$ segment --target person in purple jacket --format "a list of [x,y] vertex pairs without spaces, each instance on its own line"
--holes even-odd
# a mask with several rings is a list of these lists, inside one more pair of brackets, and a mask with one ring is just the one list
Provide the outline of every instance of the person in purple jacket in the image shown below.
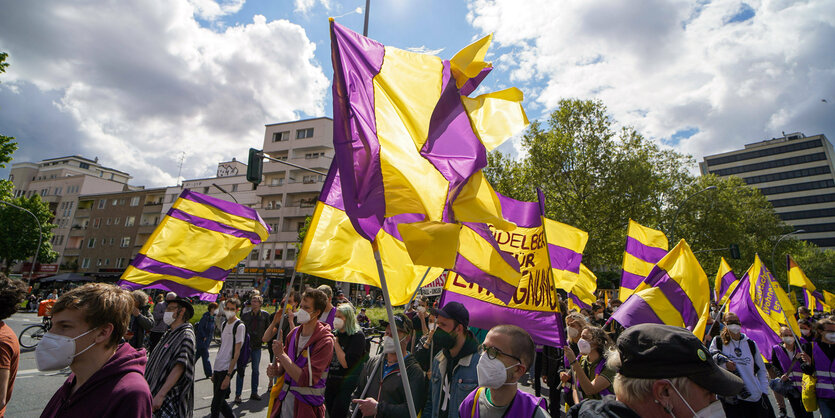
[[482,351],[477,367],[478,382],[479,387],[468,395],[459,407],[458,414],[460,418],[495,417],[543,418],[549,417],[545,400],[534,396],[518,389],[518,380],[528,372],[533,363],[535,355],[535,345],[529,333],[515,325],[497,325],[489,331],[481,347]]
[[152,413],[152,397],[144,375],[147,358],[144,349],[136,350],[123,340],[135,302],[129,292],[111,284],[91,283],[75,289],[61,296],[53,307],[52,329],[44,335],[36,350],[36,358],[38,369],[43,371],[58,370],[68,367],[73,371],[53,396],[42,413],[41,418],[67,417],[150,417]]

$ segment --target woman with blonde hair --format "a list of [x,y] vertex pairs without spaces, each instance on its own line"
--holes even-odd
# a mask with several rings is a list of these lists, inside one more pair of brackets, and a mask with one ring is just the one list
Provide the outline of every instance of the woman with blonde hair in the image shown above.
[[367,358],[365,337],[356,320],[355,309],[349,302],[337,305],[334,320],[334,331],[336,335],[336,340],[334,346],[334,355],[331,363],[325,390],[325,406],[331,418],[339,418],[347,416],[352,395],[357,385],[359,375]]

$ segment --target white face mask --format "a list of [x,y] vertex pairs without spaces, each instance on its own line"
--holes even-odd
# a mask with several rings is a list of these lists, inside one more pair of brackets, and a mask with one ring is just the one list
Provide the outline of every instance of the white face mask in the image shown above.
[[612,313],[616,312],[618,310],[619,306],[616,306],[612,307]]
[[421,313],[425,313],[426,311],[426,307],[424,306],[418,306],[417,309],[418,312]]
[[604,316],[604,315],[602,312],[600,313],[595,314],[595,318],[599,320],[602,320]]
[[741,325],[737,324],[730,324],[726,326],[730,332],[734,334],[739,334],[741,331]]
[[168,311],[164,312],[163,321],[166,325],[171,325],[175,320],[174,316],[174,312]]
[[[721,402],[717,400],[711,403],[706,407],[696,412],[684,398],[672,382],[665,379],[684,403],[693,415],[696,418],[725,418],[725,413],[723,408]],[[665,410],[672,415],[672,411],[665,407]]]
[[835,332],[828,332],[824,334],[827,340],[831,342],[835,342]]
[[429,331],[432,331],[436,329],[436,324],[434,323],[429,323],[428,326]]
[[305,310],[304,309],[300,309],[295,315],[296,321],[300,324],[305,324],[310,321],[311,317],[309,313]]
[[[386,354],[395,353],[396,349],[396,348],[393,337],[389,336],[384,336],[383,339],[383,353]],[[409,337],[405,337],[399,341],[401,341],[401,344],[405,339]]]
[[98,328],[93,328],[76,337],[72,338],[55,334],[50,332],[45,333],[36,349],[36,360],[37,366],[40,371],[49,371],[60,370],[71,365],[74,358],[84,353],[97,343],[94,342],[80,352],[75,353],[76,349],[75,340],[76,340]]
[[228,311],[225,311],[224,313],[226,317],[226,318],[230,320],[236,316],[236,311],[232,310]]
[[794,342],[794,338],[792,337],[782,337],[782,341],[787,345],[789,345],[793,343]]
[[808,329],[801,329],[801,335],[804,336],[808,336],[810,334],[810,330]]
[[578,342],[578,349],[580,353],[580,354],[587,355],[591,352],[591,347],[590,343],[586,340],[581,338]]
[[333,323],[335,331],[336,330],[341,330],[344,326],[344,320],[340,318],[336,317]]
[[506,367],[498,358],[492,359],[489,358],[486,352],[482,352],[477,368],[478,382],[479,386],[496,389],[506,384],[516,384],[514,383],[506,383],[507,379],[507,375],[506,370],[516,367],[519,363]]
[[567,333],[570,339],[572,339],[572,340],[577,338],[580,332],[576,328],[570,327],[567,328]]

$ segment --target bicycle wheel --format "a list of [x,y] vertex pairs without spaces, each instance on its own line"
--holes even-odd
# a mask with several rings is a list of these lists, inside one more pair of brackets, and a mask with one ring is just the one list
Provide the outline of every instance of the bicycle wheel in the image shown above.
[[19,337],[19,342],[20,346],[27,349],[36,347],[41,340],[43,336],[46,332],[46,328],[42,325],[38,324],[39,325],[31,325],[25,328],[21,333]]

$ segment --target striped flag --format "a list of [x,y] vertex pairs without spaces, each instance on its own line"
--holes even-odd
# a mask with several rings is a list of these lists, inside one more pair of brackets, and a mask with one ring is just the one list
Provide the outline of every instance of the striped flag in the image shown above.
[[715,299],[720,307],[725,303],[730,295],[739,283],[739,279],[735,275],[726,260],[722,257],[720,260],[720,265],[716,275],[714,288],[715,292]]
[[787,255],[787,268],[788,282],[790,286],[796,286],[802,288],[803,305],[812,311],[830,311],[830,306],[824,300],[824,295],[819,292],[797,263],[793,259],[790,255]]
[[668,240],[662,231],[645,227],[630,219],[627,233],[626,248],[624,254],[621,283],[619,294],[620,301],[626,301],[629,297],[653,269],[654,265],[667,254],[668,246]]
[[204,300],[215,300],[229,272],[252,251],[253,247],[266,239],[271,231],[255,210],[246,206],[201,194],[185,189],[145,243],[121,277],[118,285],[128,289],[151,288],[172,291],[183,297],[198,297]]
[[584,265],[581,264],[579,278],[568,292],[567,307],[570,309],[591,309],[591,305],[596,301],[594,294],[597,288],[596,277],[593,272]]

